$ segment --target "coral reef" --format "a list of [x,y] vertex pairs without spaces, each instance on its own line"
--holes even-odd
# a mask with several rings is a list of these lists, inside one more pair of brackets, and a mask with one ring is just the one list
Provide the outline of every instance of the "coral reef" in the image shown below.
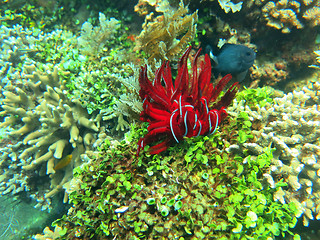
[[284,33],[289,33],[293,28],[300,29],[304,27],[304,22],[312,27],[318,26],[320,22],[319,20],[320,12],[320,5],[318,1],[298,1],[282,0],[277,1],[270,1],[265,4],[262,8],[262,12],[264,17],[267,21],[267,25],[280,30]]
[[173,11],[171,10],[166,11],[161,15],[154,18],[152,13],[146,16],[145,22],[142,26],[143,30],[137,38],[136,43],[135,50],[144,50],[148,55],[149,59],[153,59],[153,58],[165,60],[176,60],[177,56],[180,56],[191,40],[195,37],[196,31],[196,24],[198,19],[197,10],[192,14],[187,15],[188,10],[181,1],[178,9]]
[[227,13],[231,10],[233,14],[234,13],[240,11],[242,7],[242,2],[240,2],[236,3],[236,4],[229,0],[218,0],[219,4],[223,10]]
[[64,184],[72,178],[73,168],[81,164],[81,160],[80,155],[90,148],[95,140],[94,134],[99,130],[94,120],[89,117],[86,110],[81,105],[79,101],[74,99],[70,100],[66,97],[67,93],[64,81],[59,77],[57,68],[51,73],[46,74],[41,72],[35,71],[35,66],[29,66],[26,70],[24,77],[21,79],[23,84],[19,86],[7,85],[4,88],[5,99],[3,101],[1,115],[6,117],[0,127],[13,127],[8,133],[13,144],[2,149],[2,171],[1,175],[2,179],[1,188],[2,193],[12,192],[13,194],[24,190],[30,190],[30,179],[37,171],[40,176],[45,174],[50,175],[51,180],[50,191],[45,190],[45,198],[49,198],[62,189]]
[[260,155],[266,146],[270,146],[275,149],[269,172],[264,174],[271,187],[274,187],[277,183],[282,182],[289,184],[277,190],[274,195],[274,200],[284,203],[294,202],[299,205],[300,213],[303,214],[303,224],[308,227],[309,220],[316,219],[320,219],[319,193],[320,185],[319,162],[316,160],[320,157],[319,154],[320,134],[319,129],[320,123],[319,121],[320,113],[318,105],[319,104],[320,86],[318,81],[313,81],[299,91],[294,91],[280,97],[274,98],[272,103],[266,103],[263,107],[258,105],[252,106],[248,106],[246,102],[242,100],[234,104],[230,111],[231,116],[237,115],[245,111],[249,116],[252,123],[254,140],[250,143],[237,144],[229,146],[229,151],[241,153],[248,151],[252,154]]
[[62,228],[58,226],[56,226],[54,230],[55,231],[51,231],[49,227],[46,227],[43,231],[43,236],[42,234],[38,234],[33,237],[33,239],[38,240],[52,240],[59,239],[63,233]]
[[[40,203],[36,205],[44,209],[50,206],[50,198],[45,199],[44,195],[50,188],[50,181],[47,180],[38,185],[34,183],[38,178],[45,175],[46,168],[41,164],[32,171],[21,171],[22,166],[30,165],[32,160],[39,159],[44,159],[39,157],[47,152],[47,156],[57,149],[56,157],[60,154],[63,149],[69,145],[62,142],[68,142],[69,138],[59,141],[59,133],[52,133],[57,139],[49,138],[50,132],[47,128],[48,123],[51,123],[51,127],[59,128],[58,124],[62,119],[63,110],[67,114],[62,120],[68,120],[68,116],[75,105],[66,99],[65,82],[60,81],[57,70],[50,74],[33,72],[36,64],[38,69],[53,69],[53,64],[48,63],[47,67],[43,62],[54,62],[61,61],[75,39],[70,32],[59,30],[47,33],[35,29],[31,31],[17,24],[12,28],[2,25],[0,29],[1,43],[1,95],[2,119],[1,128],[6,130],[5,146],[1,146],[1,194],[11,193],[15,194],[24,191],[31,191],[31,195]],[[52,140],[52,144],[56,142],[56,146],[52,146],[52,150],[46,149],[47,140]],[[64,170],[60,169],[54,180],[62,179]],[[60,183],[52,181],[52,189]],[[36,138],[43,141],[36,146]],[[70,122],[74,129],[75,123]],[[44,106],[46,100],[49,106]],[[54,167],[50,165],[51,173]],[[73,144],[78,145],[76,139]],[[80,110],[75,114],[81,114]],[[24,160],[18,157],[23,156]],[[77,137],[76,131],[74,137]],[[30,144],[26,143],[30,140]]]
[[55,223],[67,231],[61,239],[71,239],[75,237],[83,239],[89,238],[102,239],[117,237],[123,239],[130,239],[141,238],[152,239],[161,237],[166,239],[193,238],[202,239],[213,238],[226,240],[258,237],[264,238],[282,235],[290,233],[289,228],[295,227],[297,210],[295,203],[287,204],[273,201],[273,194],[283,185],[279,184],[273,190],[266,182],[262,181],[264,172],[268,170],[272,156],[272,150],[268,149],[257,158],[243,157],[228,154],[226,150],[230,143],[237,141],[237,130],[248,131],[245,123],[248,119],[241,117],[233,121],[226,123],[222,131],[206,137],[201,136],[195,139],[189,138],[181,144],[169,149],[166,155],[162,154],[151,156],[143,153],[138,159],[134,156],[135,148],[131,141],[136,141],[146,132],[146,128],[134,127],[127,139],[116,146],[108,143],[102,148],[103,155],[97,156],[85,166],[75,169],[75,177],[78,181],[78,186],[74,192],[70,193],[70,198],[73,205],[66,216]]
[[[2,122],[0,126],[0,193],[31,197],[37,201],[36,207],[46,210],[54,206],[50,202],[53,196],[61,197],[73,204],[67,215],[56,221],[53,229],[46,228],[34,239],[156,239],[196,239],[273,239],[277,236],[299,238],[291,232],[300,215],[306,227],[312,219],[320,220],[320,162],[320,130],[320,88],[319,79],[307,82],[306,86],[286,94],[277,91],[269,92],[270,88],[245,89],[228,110],[224,108],[234,96],[236,88],[230,87],[220,102],[210,105],[209,93],[213,88],[210,82],[210,65],[206,56],[203,63],[195,64],[190,79],[207,78],[198,85],[181,79],[188,75],[186,58],[178,64],[178,75],[173,83],[169,83],[171,73],[167,63],[159,67],[153,58],[174,61],[172,75],[176,75],[175,62],[191,41],[197,46],[211,45],[216,51],[224,42],[245,44],[257,50],[258,61],[249,72],[254,84],[282,87],[287,80],[299,78],[319,68],[319,46],[315,46],[320,19],[320,3],[316,0],[256,0],[244,1],[238,0],[200,1],[158,0],[120,1],[47,1],[37,0],[26,3],[22,1],[9,0],[0,3],[0,109]],[[19,215],[3,215],[0,237],[14,234],[22,222],[15,228],[15,218]],[[170,105],[167,98],[170,92],[178,89],[183,94],[172,97]],[[218,85],[217,95],[230,79],[225,77]],[[136,12],[145,18],[141,29],[142,18],[132,16],[134,3]],[[139,68],[135,65],[147,64],[141,71],[139,86]],[[136,123],[141,112],[143,120],[150,123]],[[130,132],[120,143],[124,132],[130,128]],[[161,133],[170,139],[162,142]],[[140,154],[136,156],[138,143]]]
[[[131,45],[117,47],[107,51],[93,44],[93,40],[86,43],[91,49],[100,53],[101,61],[98,65],[88,57],[81,54],[77,48],[78,40],[84,40],[84,33],[77,39],[73,33],[63,30],[57,30],[46,32],[36,29],[31,30],[18,25],[9,28],[4,25],[0,26],[1,50],[0,66],[1,81],[0,85],[1,93],[1,114],[2,120],[1,129],[6,133],[2,141],[0,162],[1,166],[1,180],[0,188],[2,194],[15,194],[27,191],[36,202],[36,206],[43,210],[51,208],[51,197],[61,190],[67,188],[72,177],[73,168],[85,161],[83,154],[96,147],[104,140],[96,137],[106,137],[106,129],[98,135],[100,120],[99,110],[108,107],[114,99],[124,93],[118,90],[117,79],[128,75],[121,66],[126,61],[124,56],[129,54],[122,49]],[[114,33],[119,26],[119,22],[113,25],[101,14],[99,27],[92,27],[92,34],[97,30],[109,30]],[[113,44],[123,41],[122,36],[118,39],[112,40]],[[103,43],[103,47],[109,47],[111,43],[107,41]],[[63,200],[67,202],[67,192]],[[111,25],[115,28],[110,30]]]
[[281,60],[269,62],[264,63],[263,65],[257,64],[252,68],[251,69],[250,77],[254,82],[254,84],[259,84],[259,86],[266,86],[264,85],[274,86],[278,84],[279,82],[283,82],[288,79],[288,64],[285,60]]

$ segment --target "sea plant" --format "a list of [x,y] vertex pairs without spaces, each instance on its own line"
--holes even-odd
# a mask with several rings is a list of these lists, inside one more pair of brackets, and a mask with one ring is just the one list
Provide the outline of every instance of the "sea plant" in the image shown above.
[[262,107],[263,107],[268,103],[272,102],[272,98],[270,97],[274,94],[274,90],[273,89],[269,87],[257,88],[248,88],[244,87],[244,90],[240,92],[237,95],[237,100],[241,101],[241,100],[245,101],[245,102],[249,107],[254,108],[258,105]]
[[[114,148],[108,141],[102,149],[102,156],[97,158],[89,165],[75,170],[76,176],[82,180],[78,190],[69,195],[73,206],[68,215],[55,223],[60,226],[68,229],[63,239],[70,239],[75,236],[85,239],[93,238],[98,239],[111,239],[116,236],[122,239],[132,239],[161,237],[167,239],[184,239],[188,238],[207,239],[272,239],[276,236],[286,236],[293,233],[289,230],[298,222],[295,215],[298,210],[294,203],[284,204],[273,200],[273,193],[286,184],[281,182],[272,188],[263,179],[263,174],[268,171],[273,154],[272,148],[266,148],[263,153],[256,157],[249,155],[240,156],[228,153],[227,149],[231,143],[238,141],[237,131],[242,130],[249,135],[243,116],[234,119],[228,118],[222,123],[223,127],[220,131],[208,136],[199,136],[195,138],[188,138],[180,144],[169,147],[166,154],[151,155],[146,151],[135,157],[135,146],[130,142],[135,142],[147,132],[147,127],[132,126],[130,137]],[[126,209],[120,213],[119,209]]]

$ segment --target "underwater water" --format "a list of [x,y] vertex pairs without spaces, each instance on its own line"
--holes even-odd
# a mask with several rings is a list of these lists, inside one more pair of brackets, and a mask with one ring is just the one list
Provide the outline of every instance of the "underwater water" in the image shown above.
[[320,4],[318,0],[277,1],[201,0],[131,0],[65,1],[37,0],[29,1],[7,0],[0,2],[0,239],[228,239],[280,239],[299,240],[320,239],[319,223],[320,215],[320,94]]

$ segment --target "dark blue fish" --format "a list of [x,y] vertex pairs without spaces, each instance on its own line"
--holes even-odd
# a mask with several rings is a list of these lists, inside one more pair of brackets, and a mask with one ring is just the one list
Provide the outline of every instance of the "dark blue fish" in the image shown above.
[[243,45],[233,44],[224,44],[217,56],[213,55],[210,47],[207,47],[206,50],[211,52],[209,54],[214,63],[213,67],[213,71],[216,77],[220,74],[223,76],[230,73],[237,81],[241,82],[245,77],[248,70],[253,64],[256,57],[256,54],[253,49],[247,47]]

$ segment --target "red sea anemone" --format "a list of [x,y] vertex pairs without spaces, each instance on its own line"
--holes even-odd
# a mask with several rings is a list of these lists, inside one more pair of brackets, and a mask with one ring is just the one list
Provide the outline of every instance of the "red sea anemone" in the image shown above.
[[190,74],[187,65],[188,57],[192,47],[189,47],[178,62],[178,74],[173,84],[171,70],[168,62],[164,62],[160,68],[155,72],[155,78],[153,82],[149,81],[147,74],[147,66],[141,67],[139,81],[141,88],[139,94],[143,102],[143,110],[140,115],[140,120],[149,123],[148,132],[144,137],[139,140],[137,154],[147,145],[156,142],[158,143],[149,148],[149,154],[157,154],[165,150],[174,142],[179,143],[185,137],[190,137],[202,135],[206,135],[214,133],[219,125],[227,116],[225,109],[232,101],[238,89],[238,83],[234,83],[220,99],[216,101],[222,90],[232,78],[230,74],[223,77],[214,88],[211,82],[211,63],[208,55],[206,53],[204,61],[198,63],[198,59],[201,49],[199,49],[195,55]]

